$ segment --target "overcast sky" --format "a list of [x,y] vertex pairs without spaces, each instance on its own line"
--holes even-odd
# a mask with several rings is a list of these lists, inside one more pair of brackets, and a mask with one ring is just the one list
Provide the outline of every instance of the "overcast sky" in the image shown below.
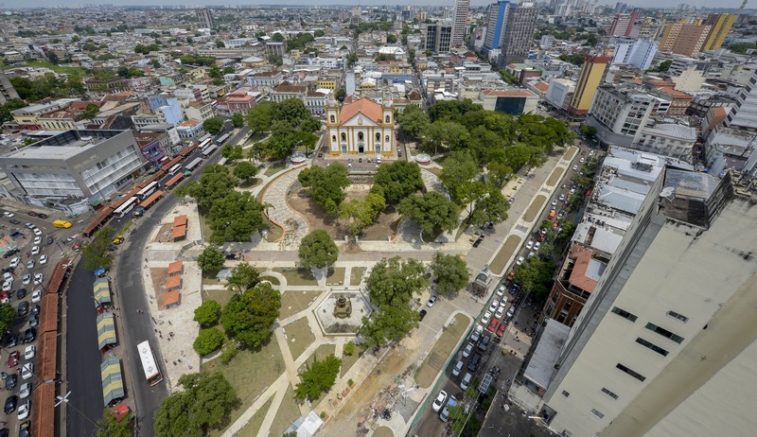
[[[194,7],[204,5],[296,5],[311,4],[332,5],[336,4],[345,5],[394,5],[398,4],[409,5],[430,5],[453,4],[455,0],[444,0],[440,1],[428,0],[87,0],[83,1],[37,0],[0,0],[0,9],[7,7],[13,8],[24,7],[42,7],[55,6],[78,7],[91,4],[138,5],[185,5]],[[711,0],[688,0],[684,2],[679,0],[624,0],[628,5],[647,7],[673,7],[683,3],[693,6],[703,6],[727,8],[738,8],[743,0],[722,0],[715,2]],[[493,2],[495,0],[472,0],[471,5],[476,6],[482,6]],[[599,0],[599,4],[615,4],[616,0]]]

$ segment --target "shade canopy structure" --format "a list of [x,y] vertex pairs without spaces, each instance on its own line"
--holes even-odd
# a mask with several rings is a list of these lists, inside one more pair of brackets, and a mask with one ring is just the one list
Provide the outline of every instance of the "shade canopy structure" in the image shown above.
[[115,401],[122,399],[125,395],[120,359],[115,356],[116,355],[109,354],[103,361],[101,365],[101,374],[104,403],[106,407],[110,405]]
[[99,315],[97,318],[98,346],[102,352],[106,347],[117,344],[117,337],[115,323],[115,319],[112,313],[106,312]]
[[110,284],[107,278],[98,278],[94,283],[93,290],[95,303],[99,306],[105,305],[111,303]]

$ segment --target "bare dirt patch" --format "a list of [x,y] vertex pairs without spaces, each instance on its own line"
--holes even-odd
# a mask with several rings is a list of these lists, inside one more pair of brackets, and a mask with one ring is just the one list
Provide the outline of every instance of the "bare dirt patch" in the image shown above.
[[155,238],[154,242],[165,243],[169,242],[173,242],[172,233],[173,223],[165,223],[167,224],[162,224]]
[[510,235],[505,241],[503,245],[493,260],[490,267],[492,272],[499,275],[503,273],[507,262],[520,245],[523,240],[518,236],[514,235]]
[[536,219],[537,215],[543,206],[546,201],[546,197],[540,194],[534,197],[531,203],[523,216],[523,220],[527,222],[531,222]]
[[556,167],[551,174],[548,179],[546,185],[550,186],[555,186],[560,179],[561,176],[563,171],[565,170],[564,167]]
[[364,267],[354,267],[351,269],[350,276],[350,285],[352,286],[356,286],[360,284],[362,277],[367,269]]
[[168,276],[168,268],[151,268],[150,273],[153,285],[154,295],[158,304],[159,309],[164,309],[164,307],[160,304],[162,295],[165,291],[165,283]]

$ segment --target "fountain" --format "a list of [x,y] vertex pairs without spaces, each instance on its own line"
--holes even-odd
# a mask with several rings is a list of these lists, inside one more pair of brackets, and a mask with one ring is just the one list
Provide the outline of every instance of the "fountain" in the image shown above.
[[336,298],[336,303],[334,307],[333,313],[334,317],[341,319],[346,319],[350,317],[352,311],[352,307],[350,299],[343,295]]

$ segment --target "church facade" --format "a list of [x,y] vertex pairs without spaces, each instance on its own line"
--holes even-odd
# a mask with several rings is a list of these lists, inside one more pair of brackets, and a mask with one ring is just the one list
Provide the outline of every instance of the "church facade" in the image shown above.
[[389,157],[396,157],[396,152],[393,109],[390,103],[380,104],[368,98],[364,98],[344,104],[340,109],[335,103],[327,106],[326,117],[327,142],[330,156],[361,156],[374,157],[378,156]]

